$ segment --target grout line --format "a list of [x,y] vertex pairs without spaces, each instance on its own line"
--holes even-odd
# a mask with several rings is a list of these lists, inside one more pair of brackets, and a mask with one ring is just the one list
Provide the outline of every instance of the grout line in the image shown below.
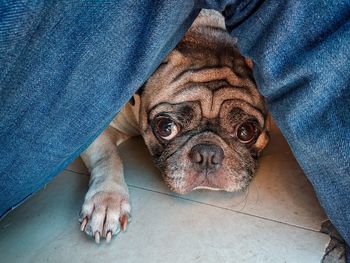
[[284,222],[279,221],[261,216],[256,215],[236,210],[218,206],[216,205],[210,204],[195,200],[169,193],[164,193],[159,191],[133,185],[128,184],[129,187],[138,189],[151,192],[169,196],[172,197],[178,198],[183,200],[192,202],[208,206],[233,212],[244,215],[249,216],[268,221],[285,225],[292,227],[294,227],[308,231],[314,232],[316,233],[325,234],[317,230],[316,230],[309,228],[292,224]]
[[[146,188],[139,186],[128,184],[127,184],[129,187],[138,189],[146,191],[160,194],[168,196],[173,197],[187,201],[188,201],[208,206],[233,212],[244,215],[249,216],[268,221],[285,225],[298,228],[303,230],[324,234],[318,230],[313,229],[288,223],[279,221],[261,216],[256,215],[228,208],[206,203],[199,201],[180,196],[170,193],[166,193],[151,189]],[[67,171],[82,175],[84,175],[88,176],[90,174],[78,172],[68,169],[64,169]]]
[[87,176],[90,174],[86,173],[79,172],[69,169],[65,169],[63,170],[67,171],[78,174],[83,175],[87,175]]

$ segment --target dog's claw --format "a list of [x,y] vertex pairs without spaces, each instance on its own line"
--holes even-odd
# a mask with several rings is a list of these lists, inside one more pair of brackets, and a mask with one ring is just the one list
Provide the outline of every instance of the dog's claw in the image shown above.
[[88,221],[87,218],[84,218],[81,224],[80,229],[81,231],[85,231],[84,230]]
[[121,196],[121,194],[117,192],[98,192],[91,197],[84,201],[79,220],[80,222],[80,229],[93,238],[96,243],[100,243],[104,238],[108,244],[108,242],[112,241],[113,236],[117,235],[121,230],[125,231],[129,220],[130,206],[127,193]]
[[112,232],[110,231],[108,231],[106,237],[106,241],[108,244],[111,240],[112,236]]
[[120,222],[122,231],[125,231],[128,223],[128,217],[127,215],[123,215],[119,220]]
[[101,232],[97,231],[94,236],[95,237],[95,241],[98,245],[100,242],[100,233]]

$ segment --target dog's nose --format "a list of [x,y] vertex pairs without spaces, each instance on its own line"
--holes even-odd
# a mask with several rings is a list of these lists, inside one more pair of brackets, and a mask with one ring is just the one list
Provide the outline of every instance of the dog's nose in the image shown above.
[[218,168],[221,164],[224,157],[224,153],[221,147],[218,146],[213,144],[196,144],[191,150],[189,156],[190,156],[190,160],[195,164],[200,165],[198,166],[202,169],[214,169]]

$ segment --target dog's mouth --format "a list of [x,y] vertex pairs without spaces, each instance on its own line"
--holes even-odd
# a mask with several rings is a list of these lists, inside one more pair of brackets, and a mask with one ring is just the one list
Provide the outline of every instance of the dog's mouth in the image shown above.
[[225,190],[221,187],[220,187],[206,178],[206,180],[203,180],[202,183],[198,184],[197,186],[195,185],[192,186],[192,190],[190,191],[200,190],[204,190],[219,191],[223,191]]
[[187,194],[195,190],[201,189],[216,190],[222,190],[217,186],[210,183],[208,179],[203,176],[197,176],[195,177],[191,176],[191,177],[184,178],[178,179],[180,178],[163,177],[165,178],[165,182],[170,189],[172,191],[179,194]]
[[224,191],[227,192],[234,192],[242,190],[247,187],[253,176],[248,176],[248,173],[242,172],[241,176],[234,176],[227,174],[211,174],[192,172],[194,173],[187,172],[187,176],[183,177],[178,177],[176,178],[164,176],[164,180],[166,184],[170,189],[172,191],[179,194],[184,195],[196,190]]
[[167,186],[171,189],[170,190],[178,194],[184,195],[188,194],[193,191],[200,190],[219,191],[227,191],[227,190],[218,186],[211,184],[206,181],[201,182],[203,183],[195,184],[189,184],[185,186],[180,187],[167,182]]
[[187,194],[192,191],[201,189],[208,190],[232,192],[239,191],[245,188],[251,180],[257,166],[257,160],[255,160],[247,149],[239,144],[232,145],[228,145],[222,138],[211,132],[207,132],[191,138],[182,148],[177,148],[174,154],[170,155],[163,154],[161,158],[157,159],[156,163],[161,172],[163,178],[165,182],[172,191],[181,194]]

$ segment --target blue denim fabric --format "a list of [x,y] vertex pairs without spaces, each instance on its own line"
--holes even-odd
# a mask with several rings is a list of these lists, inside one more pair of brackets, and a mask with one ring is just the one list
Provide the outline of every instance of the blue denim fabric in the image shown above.
[[314,187],[321,204],[334,224],[347,242],[350,245],[350,2],[338,0],[318,1],[264,1],[249,18],[243,21],[236,21],[234,10],[226,9],[227,21],[227,26],[238,39],[238,44],[243,54],[253,59],[255,64],[254,73],[259,89],[266,98],[271,112],[279,127],[286,138],[296,158]]
[[123,105],[151,74],[169,51],[175,46],[198,13],[190,0],[180,3],[173,1],[117,1],[113,2],[101,1],[0,1],[0,68],[0,99],[1,103],[0,114],[0,216],[42,187],[70,162],[79,155],[108,124]]
[[104,128],[137,88],[144,82],[178,41],[194,19],[200,7],[213,8],[223,12],[227,18],[227,27],[237,39],[242,53],[255,61],[254,73],[260,90],[266,96],[271,112],[289,143],[296,157],[315,189],[319,199],[333,223],[350,244],[350,94],[350,44],[349,2],[338,0],[235,1],[129,1],[113,2],[55,1],[20,1],[0,3],[0,166],[0,215],[5,213],[28,196],[39,189],[76,157]]

